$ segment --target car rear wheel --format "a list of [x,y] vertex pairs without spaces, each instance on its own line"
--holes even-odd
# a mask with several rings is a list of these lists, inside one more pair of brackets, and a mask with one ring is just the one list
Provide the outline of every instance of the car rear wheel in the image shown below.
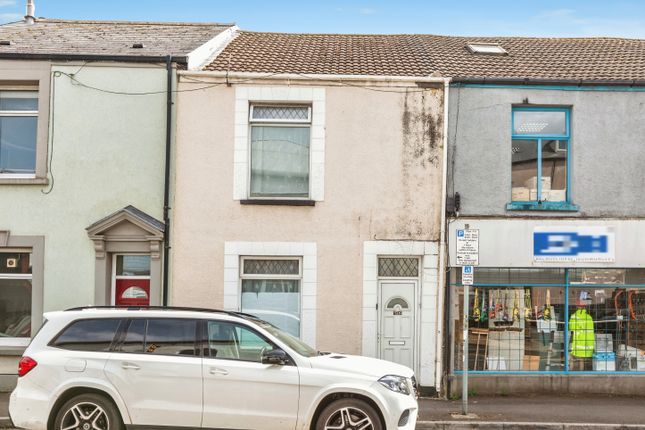
[[122,423],[118,411],[111,401],[100,395],[91,393],[76,396],[67,401],[63,405],[58,411],[54,424],[54,430],[122,430]]
[[377,411],[370,405],[366,402],[360,399],[344,398],[333,402],[323,409],[316,423],[316,430],[382,430],[383,428]]

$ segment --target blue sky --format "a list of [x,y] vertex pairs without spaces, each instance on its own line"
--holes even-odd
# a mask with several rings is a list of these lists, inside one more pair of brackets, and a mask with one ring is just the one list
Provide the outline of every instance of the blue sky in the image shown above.
[[[234,22],[244,29],[262,31],[332,33],[421,33],[463,35],[493,35],[562,36],[614,36],[645,38],[645,1],[639,0],[553,0],[531,1],[526,0],[450,1],[420,0],[380,1],[376,0],[352,1],[328,0],[309,1],[251,0],[184,0],[36,0],[36,16],[76,19],[108,19],[131,20]],[[0,21],[5,22],[21,19],[24,14],[25,0],[0,0]]]

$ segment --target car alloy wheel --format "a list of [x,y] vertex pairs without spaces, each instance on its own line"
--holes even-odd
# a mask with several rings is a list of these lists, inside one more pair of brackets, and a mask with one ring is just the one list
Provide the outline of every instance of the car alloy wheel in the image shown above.
[[358,398],[346,396],[338,398],[329,404],[321,411],[316,420],[315,426],[315,430],[383,430],[383,425],[377,409],[366,401]]
[[324,428],[326,430],[374,430],[374,426],[371,419],[368,414],[360,409],[353,407],[342,407],[330,415],[328,419],[326,420]]
[[70,399],[61,406],[57,413],[53,427],[54,430],[123,430],[124,428],[118,410],[111,400],[105,396],[97,393],[85,393],[76,396]]
[[59,430],[108,430],[110,427],[110,420],[104,409],[100,406],[91,402],[81,402],[73,405],[65,412],[61,421]]

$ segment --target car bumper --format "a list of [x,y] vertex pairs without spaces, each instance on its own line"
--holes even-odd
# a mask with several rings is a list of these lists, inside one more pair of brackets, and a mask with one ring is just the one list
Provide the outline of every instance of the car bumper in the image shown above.
[[406,395],[388,390],[379,383],[376,383],[373,388],[378,391],[382,404],[382,410],[387,430],[411,430],[415,429],[418,415],[418,403],[414,395]]
[[46,430],[49,410],[49,399],[43,391],[31,386],[28,381],[20,380],[15,390],[11,393],[9,405],[9,415],[14,427],[35,430]]

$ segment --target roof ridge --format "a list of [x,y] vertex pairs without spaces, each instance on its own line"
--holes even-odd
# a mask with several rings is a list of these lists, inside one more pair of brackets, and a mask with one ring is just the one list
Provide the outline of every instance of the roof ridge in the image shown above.
[[385,34],[381,33],[314,33],[292,32],[260,31],[239,29],[239,33],[262,35],[310,36],[341,36],[364,37],[432,37],[448,39],[481,39],[528,40],[553,40],[557,41],[572,40],[615,40],[638,41],[645,41],[645,39],[624,37],[608,36],[591,36],[569,37],[539,36],[497,36],[475,35],[447,35],[427,33],[389,33]]
[[206,22],[175,22],[153,21],[139,21],[117,20],[76,20],[70,19],[48,18],[40,17],[36,19],[36,23],[65,23],[88,24],[113,24],[136,25],[156,25],[179,26],[226,26],[231,27],[237,25],[234,23]]

